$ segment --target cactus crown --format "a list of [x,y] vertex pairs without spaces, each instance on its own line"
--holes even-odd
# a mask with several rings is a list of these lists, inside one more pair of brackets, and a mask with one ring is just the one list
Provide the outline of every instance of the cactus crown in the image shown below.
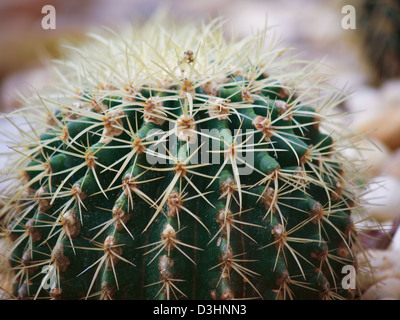
[[274,43],[266,43],[269,33],[264,30],[241,40],[226,40],[223,35],[223,23],[215,21],[200,27],[170,28],[154,27],[154,22],[128,34],[113,33],[108,38],[92,34],[95,43],[82,48],[73,48],[74,53],[68,60],[55,64],[62,83],[35,100],[25,99],[26,106],[14,114],[27,117],[28,129],[19,128],[8,173],[13,180],[3,192],[2,220],[9,242],[3,267],[12,273],[9,294],[21,298],[49,297],[56,299],[102,298],[107,299],[139,299],[324,298],[354,297],[355,292],[340,287],[341,269],[344,265],[357,265],[353,250],[358,237],[350,215],[358,208],[352,164],[344,159],[342,150],[352,146],[343,128],[336,129],[335,117],[327,116],[341,101],[342,93],[324,93],[327,88],[311,64],[297,60]]

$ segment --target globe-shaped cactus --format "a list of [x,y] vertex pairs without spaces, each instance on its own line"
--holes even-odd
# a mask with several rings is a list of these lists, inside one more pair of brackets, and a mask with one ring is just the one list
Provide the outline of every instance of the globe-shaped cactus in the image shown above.
[[2,211],[3,233],[9,241],[1,270],[10,272],[11,284],[6,289],[11,298],[83,299],[231,299],[235,298],[300,299],[354,298],[357,290],[342,287],[342,268],[349,265],[356,267],[355,249],[358,241],[356,229],[351,217],[359,208],[355,190],[358,185],[353,164],[344,157],[343,150],[353,146],[345,127],[337,126],[337,115],[330,115],[342,100],[342,93],[330,89],[314,64],[298,60],[289,51],[270,41],[269,31],[263,30],[241,40],[224,38],[224,24],[214,21],[201,27],[189,26],[182,27],[158,26],[153,22],[127,33],[110,32],[106,35],[91,35],[95,39],[82,48],[74,48],[66,60],[55,62],[55,69],[60,79],[53,87],[25,99],[25,106],[7,117],[14,124],[14,117],[25,117],[27,125],[12,136],[12,157],[4,178],[11,181],[2,192]]

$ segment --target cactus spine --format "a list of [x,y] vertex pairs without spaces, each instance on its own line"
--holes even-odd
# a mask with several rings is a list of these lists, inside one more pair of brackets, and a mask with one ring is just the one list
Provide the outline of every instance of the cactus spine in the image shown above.
[[2,215],[4,231],[8,238],[7,259],[2,268],[11,272],[12,284],[7,290],[12,297],[66,299],[227,299],[240,298],[295,299],[353,298],[357,292],[340,287],[341,269],[344,265],[357,265],[353,251],[358,238],[351,216],[358,208],[355,192],[356,184],[341,151],[352,145],[343,130],[335,130],[335,119],[327,115],[341,100],[341,94],[321,94],[325,88],[322,80],[316,80],[313,65],[295,61],[292,56],[284,57],[285,49],[264,42],[268,35],[265,30],[243,40],[229,42],[223,38],[223,25],[217,21],[201,27],[178,28],[173,30],[149,26],[129,35],[113,34],[107,38],[95,36],[96,42],[78,50],[65,62],[59,63],[57,69],[63,83],[51,91],[40,95],[37,104],[26,98],[26,107],[14,115],[28,115],[29,130],[20,129],[9,170],[13,182],[4,190]]

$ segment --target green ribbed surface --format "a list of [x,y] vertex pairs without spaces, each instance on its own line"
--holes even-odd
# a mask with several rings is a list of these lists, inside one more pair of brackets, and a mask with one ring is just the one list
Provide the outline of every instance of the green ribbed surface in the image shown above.
[[[67,107],[51,110],[45,131],[37,143],[30,146],[30,158],[24,166],[26,195],[10,200],[19,203],[6,230],[12,242],[9,248],[9,263],[15,274],[13,295],[18,298],[91,299],[216,299],[247,298],[282,299],[312,299],[353,297],[355,292],[341,288],[342,266],[356,263],[351,249],[357,237],[350,217],[353,194],[345,187],[350,184],[342,178],[342,164],[333,138],[319,129],[325,118],[311,104],[305,103],[295,90],[268,76],[261,67],[240,76],[226,73],[225,80],[216,84],[214,90],[207,90],[206,81],[175,81],[161,88],[144,84],[134,90],[112,87],[103,89],[99,98],[97,89],[88,87],[81,91]],[[56,277],[45,278],[44,266],[56,269]],[[186,53],[186,67],[197,61],[190,54]],[[201,161],[195,162],[196,156],[202,156]],[[55,279],[52,287],[45,284]],[[201,145],[204,137],[209,144]],[[239,168],[248,167],[244,174]],[[83,110],[78,104],[89,106]]]

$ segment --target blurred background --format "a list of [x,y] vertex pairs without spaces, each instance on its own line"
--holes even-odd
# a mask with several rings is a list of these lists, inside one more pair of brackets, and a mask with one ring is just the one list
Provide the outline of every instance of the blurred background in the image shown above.
[[[78,1],[46,0],[1,0],[0,5],[0,112],[6,113],[20,107],[15,91],[28,92],[32,87],[39,89],[51,81],[45,67],[50,59],[59,57],[62,52],[62,43],[78,44],[84,41],[86,32],[96,30],[103,25],[118,28],[132,23],[141,24],[163,6],[171,12],[171,18],[183,21],[202,21],[222,16],[239,38],[267,25],[274,27],[284,46],[292,46],[304,59],[322,61],[320,71],[333,74],[332,84],[353,94],[340,108],[355,114],[346,120],[351,129],[364,134],[375,144],[376,148],[369,147],[363,152],[369,164],[367,175],[372,180],[371,191],[366,200],[372,203],[366,207],[371,219],[376,219],[385,227],[386,233],[377,232],[367,241],[371,247],[372,264],[376,267],[375,280],[366,279],[368,289],[363,297],[370,299],[400,299],[400,239],[396,232],[400,214],[400,0],[337,0],[331,1],[309,0],[115,0],[82,0]],[[42,29],[42,19],[47,15],[41,11],[45,5],[52,5],[56,11],[56,29]],[[355,14],[355,29],[345,27],[351,26],[352,8]],[[7,130],[7,121],[0,119],[0,130]],[[8,148],[0,143],[0,152],[5,152]],[[0,169],[3,160],[0,156]]]

